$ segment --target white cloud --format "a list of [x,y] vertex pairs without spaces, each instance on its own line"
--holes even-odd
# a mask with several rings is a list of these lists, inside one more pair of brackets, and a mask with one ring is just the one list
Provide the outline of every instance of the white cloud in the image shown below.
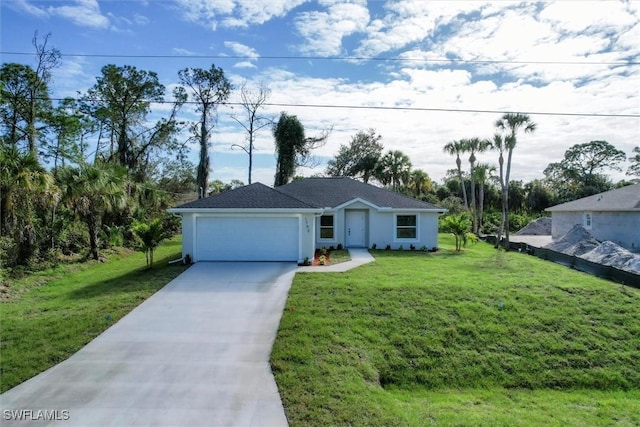
[[366,6],[366,1],[357,0],[353,2],[324,2],[329,4],[326,12],[315,11],[305,12],[298,15],[295,24],[297,32],[305,39],[305,44],[298,48],[303,52],[326,56],[337,55],[343,53],[342,41],[345,36],[364,31],[369,21],[369,12]]
[[14,0],[16,1],[5,2],[5,4],[14,9],[37,17],[40,18],[47,18],[48,14],[45,10],[34,5],[30,3],[26,0]]
[[260,57],[256,50],[250,47],[240,43],[236,42],[229,41],[225,41],[224,46],[233,51],[234,55],[245,58],[247,59],[237,63],[232,67],[236,68],[253,69],[257,68],[254,62]]
[[626,11],[627,6],[624,2],[616,1],[603,2],[599,1],[557,1],[552,3],[546,4],[539,16],[541,20],[546,20],[552,22],[556,30],[572,32],[579,32],[587,30],[616,30],[621,26],[633,25],[634,21],[633,16]]
[[47,9],[51,15],[58,15],[70,20],[76,25],[81,26],[104,29],[109,28],[110,23],[109,18],[101,13],[97,0],[75,0],[73,5],[61,6],[52,6]]
[[398,1],[389,1],[385,6],[387,13],[381,18],[376,19],[371,22],[367,30],[368,35],[361,43],[355,54],[361,56],[376,56],[380,54],[402,48],[416,42],[425,42],[441,26],[451,23],[460,14],[480,11],[486,2],[469,1],[455,1],[451,2],[437,1],[422,1],[400,0]]
[[146,25],[150,23],[150,22],[149,18],[143,15],[139,14],[134,14],[133,17],[134,22],[139,25]]
[[197,53],[187,49],[183,48],[173,48],[172,50],[173,54],[177,55],[186,56],[192,56],[197,55]]
[[233,65],[234,68],[255,69],[258,67],[250,61],[241,61]]
[[233,51],[235,55],[246,57],[252,59],[256,59],[260,57],[256,50],[250,47],[240,43],[231,41],[225,41],[224,46]]
[[307,0],[274,1],[269,0],[175,0],[177,6],[186,20],[206,27],[215,30],[219,24],[229,28],[246,28],[251,25],[260,25],[272,19],[285,16],[293,9],[307,1]]

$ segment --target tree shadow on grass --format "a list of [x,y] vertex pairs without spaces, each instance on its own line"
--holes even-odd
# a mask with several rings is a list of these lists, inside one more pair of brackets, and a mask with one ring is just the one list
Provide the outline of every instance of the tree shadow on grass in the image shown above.
[[181,273],[189,267],[178,263],[169,266],[168,261],[175,258],[175,254],[173,254],[159,259],[154,262],[154,268],[148,269],[145,265],[119,276],[99,281],[72,291],[68,295],[68,299],[82,299],[127,293],[148,291],[155,292],[162,288]]

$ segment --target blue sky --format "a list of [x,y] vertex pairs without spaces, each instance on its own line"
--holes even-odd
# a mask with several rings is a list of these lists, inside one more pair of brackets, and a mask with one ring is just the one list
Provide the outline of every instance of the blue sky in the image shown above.
[[[178,69],[219,65],[234,84],[267,85],[271,91],[269,103],[286,105],[266,107],[265,114],[276,117],[282,110],[298,116],[310,136],[332,126],[333,130],[326,145],[316,152],[320,167],[300,170],[305,176],[323,172],[325,162],[358,131],[376,128],[386,149],[400,149],[409,155],[413,163],[438,181],[455,165],[453,158],[442,153],[443,144],[455,139],[492,136],[498,113],[464,112],[459,110],[583,114],[587,116],[532,114],[539,127],[535,134],[522,136],[514,156],[512,178],[528,180],[542,177],[545,166],[561,159],[565,150],[575,144],[603,138],[629,154],[640,142],[640,1],[485,2],[404,0],[349,1],[261,0],[163,0],[133,1],[59,0],[53,1],[3,0],[0,4],[2,62],[33,63],[34,57],[7,52],[31,53],[33,32],[53,34],[49,42],[63,53],[62,66],[54,72],[53,97],[73,96],[91,87],[104,64],[130,65],[157,73],[162,83],[169,88],[176,84]],[[212,145],[212,179],[246,181],[248,155],[230,146],[244,142],[244,132],[230,117],[230,107],[222,107]],[[272,185],[275,168],[273,139],[268,128],[258,134],[254,179]],[[495,152],[480,155],[482,162],[496,163]],[[348,109],[334,106],[368,106],[388,109]],[[588,114],[629,115],[636,117],[596,117]],[[188,107],[182,114],[185,119],[195,118]],[[304,104],[331,106],[326,108],[300,106]],[[167,107],[155,106],[156,115]],[[614,173],[616,180],[624,177],[623,173]]]

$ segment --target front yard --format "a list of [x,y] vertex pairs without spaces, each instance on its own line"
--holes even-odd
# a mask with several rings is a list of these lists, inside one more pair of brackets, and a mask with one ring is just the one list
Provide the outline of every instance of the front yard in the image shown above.
[[153,270],[145,270],[145,256],[141,253],[126,253],[112,256],[104,263],[93,263],[66,265],[17,280],[12,281],[0,304],[0,392],[4,392],[35,375],[66,359],[182,272],[186,267],[179,264],[169,266],[167,261],[181,257],[181,239],[177,237],[163,243],[156,251],[156,261]]
[[373,251],[377,261],[346,273],[296,274],[273,350],[271,362],[291,426],[362,425],[390,426],[457,425],[640,425],[640,291],[609,282],[522,254],[498,252],[484,242],[467,247],[461,255],[452,251],[453,240],[441,235],[442,250],[436,253]]

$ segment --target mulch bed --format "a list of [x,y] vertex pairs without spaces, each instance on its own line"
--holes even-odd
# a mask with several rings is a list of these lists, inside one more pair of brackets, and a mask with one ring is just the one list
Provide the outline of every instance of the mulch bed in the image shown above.
[[[321,266],[319,259],[321,255],[321,249],[316,249],[314,256],[314,258],[311,265],[314,266]],[[330,255],[330,251],[328,250],[327,249],[325,256],[325,266],[327,265],[331,265]]]

